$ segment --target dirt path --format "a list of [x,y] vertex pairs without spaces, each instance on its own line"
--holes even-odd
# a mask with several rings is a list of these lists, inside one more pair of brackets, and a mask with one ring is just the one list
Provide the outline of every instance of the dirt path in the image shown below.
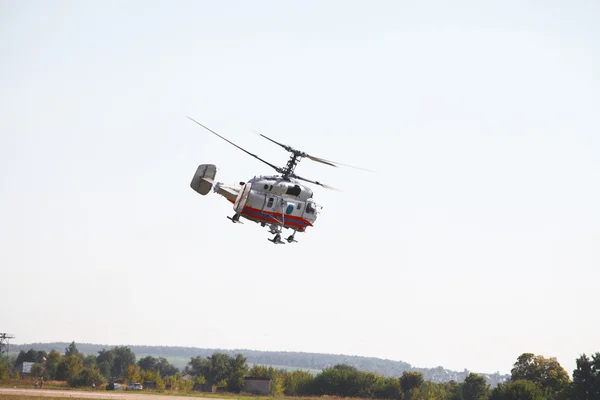
[[0,398],[4,395],[22,396],[49,397],[80,398],[89,399],[133,400],[216,400],[213,398],[191,397],[168,395],[138,394],[134,393],[98,391],[94,392],[90,391],[76,391],[29,389],[7,388],[0,388]]

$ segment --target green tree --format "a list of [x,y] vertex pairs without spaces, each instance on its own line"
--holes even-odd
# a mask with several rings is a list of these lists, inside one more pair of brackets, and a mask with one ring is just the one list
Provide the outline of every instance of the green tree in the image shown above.
[[111,372],[112,377],[124,377],[127,370],[130,365],[135,365],[136,361],[135,355],[129,347],[125,346],[118,346],[111,350],[114,356],[112,365]]
[[348,380],[348,375],[353,374],[358,371],[354,368],[340,365],[337,365],[331,368],[327,368],[323,370],[315,377],[313,385],[313,394],[320,396],[324,395],[331,396],[346,396],[349,391]]
[[129,383],[139,383],[141,380],[141,375],[139,367],[134,364],[127,365],[127,369],[124,377],[128,384]]
[[277,371],[272,366],[258,365],[256,364],[251,367],[248,373],[250,375],[248,376],[257,377],[267,377],[271,378]]
[[115,355],[113,351],[104,349],[99,351],[96,360],[96,364],[100,371],[103,376],[107,378],[111,378],[111,374],[113,367]]
[[96,366],[96,362],[97,356],[96,356],[92,354],[88,354],[88,355],[83,356],[83,364],[85,368],[89,368],[93,366]]
[[541,388],[534,382],[526,380],[515,380],[517,381],[501,383],[493,389],[491,395],[491,400],[548,400]]
[[354,388],[353,392],[357,397],[368,398],[374,398],[376,394],[381,392],[382,388],[384,385],[384,379],[379,375],[375,373],[371,372],[365,372],[361,371],[352,375],[354,383]]
[[208,358],[210,362],[210,369],[209,376],[205,376],[210,383],[219,385],[222,380],[226,382],[230,375],[231,369],[231,358],[229,355],[222,353],[213,353],[213,355]]
[[150,371],[141,369],[141,380],[145,382],[155,382],[156,384],[156,389],[160,391],[164,390],[165,388],[165,383],[160,374],[157,370],[150,370]]
[[231,358],[229,362],[230,363],[229,374],[228,379],[227,377],[228,389],[232,392],[238,393],[242,391],[244,386],[244,378],[248,371],[248,367],[246,362],[246,358],[241,354],[237,354],[235,358]]
[[10,375],[11,365],[12,364],[9,359],[9,358],[5,356],[0,354],[0,380],[2,380],[9,379]]
[[417,388],[412,389],[410,393],[410,398],[413,400],[448,400],[451,398],[451,394],[444,385],[432,382],[426,381]]
[[284,394],[285,388],[285,374],[280,372],[276,372],[271,378],[270,396],[281,396]]
[[147,371],[151,371],[158,370],[158,359],[154,357],[149,355],[140,359],[138,362],[138,366],[143,370]]
[[210,360],[199,355],[195,357],[191,357],[190,361],[184,369],[184,373],[191,376],[196,377],[202,376],[208,379],[208,377],[210,374],[211,364]]
[[517,361],[511,371],[511,379],[513,382],[519,380],[529,380],[539,385],[542,389],[547,391],[553,396],[566,389],[570,382],[569,375],[562,367],[555,358],[545,358],[542,356],[537,356],[531,353],[525,353],[518,357]]
[[229,391],[238,392],[243,389],[244,377],[248,371],[246,359],[242,354],[237,354],[235,358],[223,353],[217,352],[206,358],[200,356],[192,357],[183,372],[194,377],[198,377],[203,376],[206,380],[208,384],[212,385],[223,386],[223,382],[225,382]]
[[402,395],[402,390],[400,384],[400,379],[393,377],[385,377],[380,387],[378,387],[375,393],[375,397],[381,399],[400,399]]
[[462,400],[462,395],[461,391],[460,386],[456,381],[452,380],[448,382],[441,383],[440,386],[442,386],[444,390],[447,394],[447,398],[451,400]]
[[45,351],[38,351],[31,349],[26,352],[25,353],[22,349],[19,353],[15,361],[14,365],[17,366],[25,362],[42,363],[46,360],[47,354]]
[[179,372],[180,371],[165,358],[161,356],[158,360],[156,367],[157,367],[160,374],[163,378],[166,376],[172,375]]
[[472,373],[470,373],[465,379],[465,380],[461,385],[461,390],[462,396],[464,400],[484,400],[489,397],[490,391],[489,387],[487,384],[485,377]]
[[9,369],[7,365],[1,364],[0,365],[0,380],[4,380],[9,379]]
[[305,396],[310,394],[311,388],[312,383],[314,379],[313,375],[308,372],[302,371],[290,371],[285,374],[284,379],[285,379],[284,386],[285,387],[284,394],[288,396]]
[[333,366],[333,369],[339,371],[353,373],[358,371],[359,370],[355,367],[350,365],[344,364],[337,364]]
[[76,345],[74,341],[69,345],[69,346],[65,348],[65,352],[64,355],[67,356],[78,356],[79,354],[79,352]]
[[185,392],[189,392],[193,390],[194,384],[194,379],[186,378],[181,378],[179,384],[180,391]]
[[80,358],[76,356],[65,356],[61,358],[61,359],[57,367],[56,376],[56,380],[70,381],[82,372],[83,368],[83,364]]
[[422,385],[424,381],[423,374],[419,372],[414,372],[404,371],[400,379],[400,386],[404,395],[406,399],[411,399],[411,392],[413,392],[417,389]]
[[[326,395],[346,397],[369,397],[382,396],[385,392],[389,393],[394,391],[393,385],[390,385],[390,381],[372,372],[363,372],[352,366],[340,364],[330,368],[326,368],[317,375],[312,382],[312,394],[321,396]],[[397,389],[400,385],[398,380]]]
[[[71,377],[68,381],[69,385],[73,387],[89,387],[95,384],[97,388],[104,383],[105,383],[105,379],[98,368],[94,366],[82,369],[80,373],[76,375]],[[78,358],[76,355],[73,357]]]
[[186,392],[192,390],[194,386],[194,379],[183,378],[180,373],[170,376],[166,377],[165,380],[166,388],[177,391]]
[[573,381],[571,389],[572,397],[581,400],[600,400],[600,352],[598,352],[593,355],[591,360],[586,354],[581,355],[576,361],[576,368],[573,372]]
[[47,356],[46,363],[45,361],[46,372],[49,379],[57,379],[57,368],[62,358],[63,357],[61,353],[53,349]]
[[165,388],[167,389],[174,390],[178,390],[180,375],[181,374],[174,374],[176,375],[169,376],[165,378]]

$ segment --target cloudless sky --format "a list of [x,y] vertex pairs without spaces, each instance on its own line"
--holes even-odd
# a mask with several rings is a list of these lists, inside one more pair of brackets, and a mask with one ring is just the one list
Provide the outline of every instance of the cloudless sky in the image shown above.
[[[600,7],[598,1],[304,1],[0,1],[0,294],[0,331],[16,334],[15,343],[66,341],[111,344],[175,345],[353,354],[403,360],[415,366],[507,373],[522,352],[554,357],[571,373],[580,354],[599,351],[598,284],[600,277]],[[314,227],[297,236],[299,244],[274,246],[266,229],[252,223],[232,224],[225,217],[233,214],[231,204],[214,193],[201,197],[188,186],[199,163],[217,164],[217,181],[234,183],[274,171],[186,119],[189,115],[274,164],[285,165],[288,153],[251,132],[256,131],[317,156],[373,169],[375,174],[301,161],[297,173],[343,189],[342,193],[315,188],[315,200],[324,207]]]

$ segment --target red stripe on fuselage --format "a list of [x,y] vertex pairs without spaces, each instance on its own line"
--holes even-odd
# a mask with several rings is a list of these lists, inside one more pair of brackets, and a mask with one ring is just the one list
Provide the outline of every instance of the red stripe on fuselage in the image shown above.
[[[245,206],[241,214],[245,217],[249,219],[264,222],[280,224],[282,215],[281,213],[277,213],[265,211],[254,208],[247,206]],[[284,215],[284,226],[291,226],[299,228],[305,230],[307,226],[313,226],[311,222],[298,216]],[[251,214],[245,210],[256,212],[254,213],[266,214],[266,216]],[[232,203],[236,202],[228,199]],[[300,223],[303,222],[306,226]]]
[[[249,209],[247,210],[253,211],[259,213],[275,216],[275,217],[280,218],[282,217],[282,213],[280,213],[270,212],[246,206],[245,205],[244,210]],[[299,221],[304,223],[308,226],[312,226],[311,222],[303,218],[297,216],[289,215],[285,214],[284,216],[285,220]]]
[[[274,224],[281,224],[281,221],[276,219],[271,216],[265,216],[253,214],[249,214],[249,213],[243,210],[242,215],[246,218],[254,221],[263,222]],[[283,226],[288,227],[298,228],[298,230],[303,231],[306,229],[306,226],[302,225],[299,223],[285,219]]]

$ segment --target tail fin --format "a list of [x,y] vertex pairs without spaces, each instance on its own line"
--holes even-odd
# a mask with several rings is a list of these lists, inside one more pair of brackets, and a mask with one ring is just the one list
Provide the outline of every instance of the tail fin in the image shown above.
[[212,187],[216,173],[217,169],[215,165],[211,164],[203,164],[199,165],[196,171],[190,184],[190,187],[201,195],[205,195],[209,193]]

